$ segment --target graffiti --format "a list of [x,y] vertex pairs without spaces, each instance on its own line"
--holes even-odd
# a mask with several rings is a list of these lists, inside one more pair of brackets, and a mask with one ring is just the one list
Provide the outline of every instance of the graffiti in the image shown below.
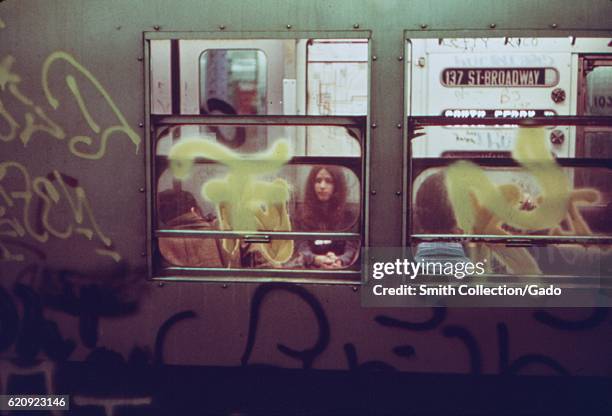
[[[473,212],[475,198],[480,205],[491,212],[498,218],[513,227],[521,229],[534,229],[551,228],[557,226],[565,216],[570,194],[570,187],[567,177],[546,148],[543,131],[538,129],[524,129],[519,130],[516,147],[513,152],[513,157],[537,180],[541,188],[541,201],[532,211],[520,210],[518,204],[520,196],[518,188],[511,186],[501,189],[494,185],[481,168],[469,162],[463,161],[457,162],[448,168],[447,183],[450,199],[457,217],[458,225],[465,231],[469,233],[476,231],[477,226],[475,222],[478,215]],[[476,190],[475,183],[479,186]]]
[[375,317],[375,322],[384,327],[399,328],[414,331],[428,331],[437,328],[446,318],[447,312],[446,308],[432,308],[432,317],[426,320],[419,322],[413,322],[401,320],[391,317],[380,315]]
[[[102,129],[94,119],[82,95],[76,79],[73,75],[66,75],[66,83],[77,104],[81,114],[92,132],[100,135],[98,150],[89,150],[94,144],[94,139],[86,134],[78,134],[71,137],[68,141],[69,150],[76,156],[85,159],[99,159],[103,157],[106,151],[108,141],[113,134],[125,134],[135,146],[137,153],[141,141],[140,137],[128,124],[123,115],[118,109],[108,93],[96,78],[72,56],[65,52],[60,51],[52,53],[45,61],[42,70],[42,83],[45,97],[54,110],[59,107],[60,103],[51,92],[49,77],[50,70],[54,63],[61,60],[67,63],[88,80],[102,97],[120,123]],[[44,109],[20,91],[19,85],[23,79],[11,70],[16,59],[9,54],[0,61],[0,91],[4,92],[8,91],[14,99],[27,108],[23,116],[24,127],[9,110],[0,99],[0,117],[6,124],[5,131],[0,132],[0,141],[11,142],[18,136],[25,148],[37,132],[45,133],[58,140],[64,140],[67,136],[66,131],[48,116]]]
[[[89,71],[76,61],[76,59],[66,52],[59,51],[51,54],[44,62],[42,72],[42,84],[45,95],[50,105],[55,109],[59,107],[59,102],[52,94],[49,87],[49,71],[54,62],[61,60],[65,61],[77,70],[89,80],[111,108],[120,123],[121,124],[109,126],[101,132],[99,149],[95,152],[85,152],[77,148],[77,145],[91,146],[93,142],[92,137],[79,135],[71,138],[69,142],[69,147],[72,153],[80,157],[87,159],[100,159],[106,153],[107,142],[111,136],[116,133],[124,133],[136,147],[136,153],[138,151],[141,138],[128,124],[124,117],[106,91],[95,77]],[[66,75],[66,82],[71,92],[75,98],[82,113],[92,131],[99,135],[101,130],[100,126],[96,123],[88,110],[80,92],[75,78],[71,75]]]
[[314,361],[328,346],[330,338],[330,332],[329,323],[322,307],[317,298],[305,289],[299,286],[290,284],[265,284],[259,286],[252,298],[247,342],[241,361],[243,366],[247,365],[255,344],[260,317],[261,309],[264,300],[273,292],[289,292],[305,302],[312,309],[319,328],[319,333],[316,341],[312,347],[306,348],[300,351],[296,350],[279,343],[277,346],[278,350],[290,357],[301,361],[304,369],[311,368]]
[[[459,228],[469,234],[496,235],[509,235],[509,231],[523,233],[532,230],[548,229],[551,235],[592,235],[591,231],[578,210],[577,206],[593,204],[600,200],[599,192],[591,189],[572,189],[567,176],[546,147],[543,129],[523,128],[519,131],[513,155],[514,159],[522,166],[524,171],[539,187],[539,195],[536,201],[526,200],[519,186],[514,184],[494,185],[481,168],[470,162],[464,161],[456,162],[447,169],[446,179],[449,195]],[[480,247],[475,255],[482,259],[494,256],[512,272],[530,275],[543,273],[538,264],[530,253],[525,248],[489,247]],[[571,229],[567,232],[561,228],[561,224],[564,219]]]
[[558,317],[545,310],[541,310],[534,312],[533,316],[535,320],[545,325],[558,330],[571,331],[585,331],[596,327],[604,323],[609,314],[610,310],[606,308],[593,308],[590,314],[586,318],[578,320],[566,320]]
[[[65,131],[56,123],[49,118],[44,110],[21,92],[18,84],[22,81],[20,76],[11,72],[15,59],[12,55],[7,55],[0,63],[0,90],[4,91],[8,90],[15,99],[30,110],[25,112],[24,116],[25,126],[19,134],[19,138],[25,147],[36,132],[44,132],[59,140],[63,140],[66,136]],[[4,134],[0,134],[0,140],[7,142],[14,140],[17,136],[18,130],[22,125],[17,121],[0,100],[0,115],[8,125],[8,131]],[[41,120],[43,124],[37,124],[37,118]]]
[[[21,367],[30,367],[38,365],[40,353],[44,352],[47,358],[55,362],[66,360],[72,353],[77,345],[70,339],[64,339],[60,332],[57,324],[53,321],[44,318],[41,296],[30,287],[22,284],[16,284],[13,291],[23,310],[23,317],[19,316],[15,302],[5,289],[0,288],[0,300],[2,304],[0,311],[1,334],[0,335],[0,350],[5,350],[14,344],[16,357],[16,362]],[[6,389],[6,379],[3,379],[2,389]],[[3,377],[8,377],[7,372],[2,370]],[[1,361],[5,365],[9,365],[9,362]],[[41,370],[31,369],[31,371],[37,372]]]
[[344,345],[344,350],[346,357],[349,370],[354,371],[395,371],[396,369],[392,366],[382,361],[375,360],[359,363],[357,352],[355,347],[352,343],[348,343]]
[[394,347],[392,350],[395,355],[404,358],[411,358],[415,356],[416,352],[414,347],[410,345],[401,345]]
[[96,273],[84,273],[68,270],[53,271],[48,269],[43,269],[40,273],[40,290],[44,295],[45,305],[51,309],[55,309],[79,318],[79,333],[81,342],[88,348],[94,348],[98,345],[99,318],[111,318],[132,315],[138,310],[139,301],[145,292],[144,288],[145,282],[142,270],[131,270],[126,263],[121,262],[111,269]]
[[523,368],[536,364],[543,365],[562,375],[569,375],[569,372],[560,364],[551,358],[541,354],[526,354],[510,362],[510,339],[508,329],[506,323],[498,323],[497,327],[499,350],[499,374],[516,374]]
[[[253,231],[257,230],[276,231],[291,231],[291,224],[286,205],[290,197],[289,185],[283,179],[277,178],[272,182],[256,179],[261,176],[275,173],[291,159],[290,144],[284,140],[278,140],[268,151],[248,156],[241,155],[218,143],[202,139],[183,139],[172,147],[169,154],[170,164],[174,176],[180,179],[187,178],[196,157],[203,157],[226,165],[230,169],[225,177],[220,179],[210,179],[202,185],[202,196],[216,205],[222,230],[230,230]],[[293,253],[293,240],[273,240],[269,243],[252,245],[251,251],[259,251],[271,264],[281,264],[289,260]],[[236,239],[222,239],[222,245],[231,266],[239,255],[240,241]]]
[[467,329],[453,325],[448,325],[443,328],[443,333],[446,338],[456,338],[462,341],[466,347],[469,356],[470,370],[470,374],[477,375],[482,373],[482,358],[479,346],[477,341],[471,333]]
[[156,337],[155,346],[155,351],[154,364],[160,365],[164,363],[163,356],[163,352],[164,342],[171,327],[182,320],[195,318],[196,316],[195,311],[188,310],[177,313],[173,315],[165,321],[159,329]]
[[[16,161],[0,162],[0,238],[4,237],[23,239],[28,237],[39,243],[46,243],[50,236],[63,240],[79,235],[89,240],[97,239],[103,246],[94,250],[98,255],[110,257],[117,262],[122,258],[113,248],[112,240],[104,234],[95,217],[85,190],[79,186],[75,186],[72,193],[62,175],[56,169],[52,173],[52,179],[56,181],[58,186],[54,185],[48,178],[42,176],[32,177],[26,167]],[[12,253],[4,242],[0,239],[0,259],[11,261],[24,261],[24,255]],[[71,214],[70,223],[60,225],[52,221],[54,210],[66,209],[66,203]],[[32,221],[33,204],[37,197],[42,207],[40,218],[41,229],[37,230]],[[17,180],[12,180],[13,186],[7,184],[9,179],[20,178],[21,186],[17,185]]]

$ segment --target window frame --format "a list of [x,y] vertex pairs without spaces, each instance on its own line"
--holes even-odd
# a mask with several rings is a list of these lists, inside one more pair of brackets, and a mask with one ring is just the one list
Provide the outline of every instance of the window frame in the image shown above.
[[[313,32],[224,32],[143,32],[145,120],[146,141],[145,146],[147,214],[146,218],[147,245],[146,250],[148,279],[162,281],[248,282],[280,282],[357,285],[361,283],[361,271],[360,260],[356,263],[357,268],[327,270],[319,269],[224,268],[198,268],[173,266],[163,269],[172,273],[160,274],[156,266],[157,238],[161,236],[210,237],[218,239],[222,237],[247,237],[257,241],[271,238],[296,240],[316,236],[360,240],[360,246],[367,246],[369,238],[368,231],[369,205],[366,191],[369,187],[369,128],[371,97],[372,58],[371,49],[371,33],[368,29],[347,31]],[[156,154],[155,149],[157,127],[164,125],[194,124],[209,125],[253,125],[336,126],[358,129],[361,133],[359,139],[362,155],[348,158],[359,164],[361,176],[357,175],[360,181],[360,215],[357,233],[339,232],[274,232],[256,231],[250,232],[210,230],[195,231],[157,230],[157,215],[154,209],[157,190]],[[368,44],[368,99],[366,116],[332,116],[238,115],[182,115],[178,114],[164,115],[151,115],[151,69],[150,40],[216,40],[220,41],[236,39],[244,40],[267,39],[289,40],[306,38],[327,39],[366,39]],[[332,164],[343,157],[306,156],[294,158],[287,164]]]

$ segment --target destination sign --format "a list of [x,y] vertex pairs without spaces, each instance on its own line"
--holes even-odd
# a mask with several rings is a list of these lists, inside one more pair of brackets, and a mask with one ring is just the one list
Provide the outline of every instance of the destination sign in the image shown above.
[[553,68],[533,67],[531,68],[447,68],[442,71],[441,76],[441,85],[448,87],[549,87],[558,84],[558,72]]
[[507,151],[444,151],[440,157],[447,158],[485,158],[489,159],[494,158],[511,158],[512,156],[511,152]]
[[461,118],[525,118],[540,117],[548,117],[557,115],[556,111],[551,109],[548,110],[544,109],[470,109],[447,109],[442,112],[442,115],[446,117]]

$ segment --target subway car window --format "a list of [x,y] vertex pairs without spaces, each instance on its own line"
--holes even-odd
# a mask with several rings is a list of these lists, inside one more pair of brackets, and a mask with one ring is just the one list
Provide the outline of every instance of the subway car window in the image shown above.
[[[151,114],[289,115],[348,115],[363,116],[367,115],[368,89],[368,39],[306,39],[200,40],[188,39],[160,40],[149,40],[151,57]],[[171,110],[173,98],[178,108]],[[180,92],[171,92],[173,87]]]
[[408,146],[406,242],[417,259],[432,255],[451,255],[485,262],[487,272],[493,275],[523,275],[552,280],[580,276],[579,284],[600,285],[600,279],[612,270],[612,231],[608,220],[612,215],[612,171],[610,163],[610,114],[602,98],[612,87],[610,72],[610,55],[605,55],[608,39],[542,38],[475,38],[471,39],[413,39],[407,42],[406,82],[411,93],[407,98]]
[[200,109],[203,114],[209,113],[257,115],[266,114],[267,86],[267,58],[263,51],[251,49],[236,50],[228,49],[210,49],[204,51],[200,58]]
[[210,279],[226,275],[230,278],[276,277],[359,280],[360,250],[363,243],[363,204],[365,134],[368,94],[368,39],[204,40],[151,40],[151,179],[152,208],[150,222],[152,233],[153,276]]

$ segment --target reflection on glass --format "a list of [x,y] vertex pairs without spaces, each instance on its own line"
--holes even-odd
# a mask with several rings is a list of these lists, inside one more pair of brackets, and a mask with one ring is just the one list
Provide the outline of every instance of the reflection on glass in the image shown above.
[[252,115],[261,115],[266,114],[267,69],[267,60],[265,54],[260,50],[222,49],[210,49],[203,52],[200,58],[200,108],[202,114],[220,114],[233,115],[237,114]]

